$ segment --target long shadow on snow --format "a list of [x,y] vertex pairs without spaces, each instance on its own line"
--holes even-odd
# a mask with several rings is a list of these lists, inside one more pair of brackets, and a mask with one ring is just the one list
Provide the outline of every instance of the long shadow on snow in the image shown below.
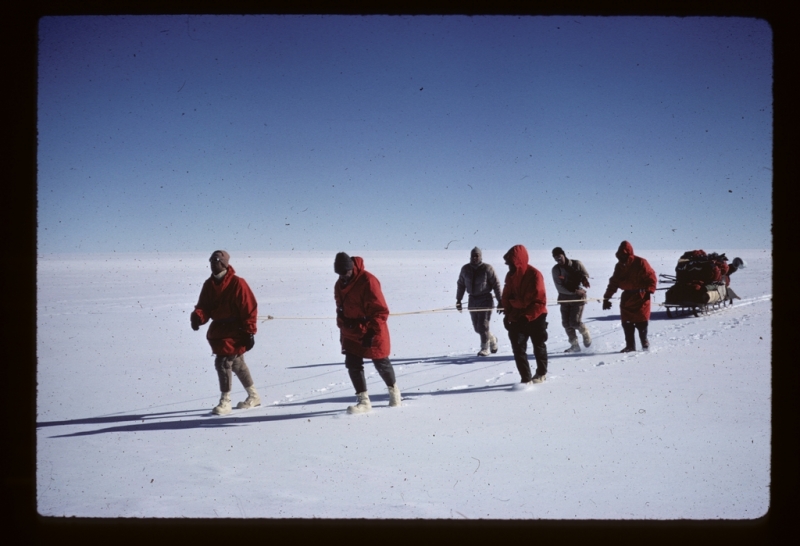
[[[421,363],[440,364],[459,364],[457,365],[485,362],[500,361],[513,359],[513,355],[503,356],[492,356],[480,357],[476,355],[447,356],[443,356],[409,358],[391,358],[392,365]],[[312,364],[288,367],[285,369],[300,369],[336,366],[344,367],[344,358],[341,362]],[[371,360],[365,357],[365,368],[371,365]]]
[[[590,323],[596,321],[603,322],[614,321],[618,322],[621,321],[621,317],[618,313],[614,315],[600,316],[584,319],[584,323]],[[650,321],[671,320],[675,319],[668,317],[666,311],[659,310],[657,311],[651,311]],[[686,316],[695,318],[692,313],[688,313]],[[676,318],[683,318],[682,317],[674,317]]]
[[[150,417],[151,420],[163,415],[183,414],[194,419],[183,421],[140,423],[52,436],[49,438],[65,438],[96,435],[106,433],[131,432],[169,431],[227,427],[293,419],[304,419],[341,414],[344,409],[338,409],[283,415],[264,415],[248,417],[237,416],[235,412],[231,415],[211,417],[207,410],[197,410],[182,412],[164,412],[147,415],[136,415],[92,418],[42,423],[43,426],[62,426],[78,424],[98,424],[128,420],[144,421]],[[417,392],[412,395],[407,395],[402,398],[408,400],[424,395],[438,396],[442,395],[479,393],[497,390],[508,390],[508,384]],[[344,405],[353,401],[353,396],[346,396],[279,404],[283,407],[306,406],[335,403]],[[388,403],[388,395],[371,395],[371,400],[380,404]]]
[[[471,387],[457,388],[445,390],[427,391],[413,391],[413,393],[402,393],[402,400],[411,400],[419,396],[432,395],[439,395],[486,392],[494,390],[507,390],[510,385],[504,384],[502,385],[491,385],[476,387]],[[352,404],[355,400],[354,396],[345,396],[347,397],[323,398],[315,400],[307,400],[288,403],[281,403],[279,407],[286,407],[297,406],[301,407],[319,404],[341,403],[342,404]],[[380,407],[384,404],[388,404],[389,399],[387,394],[380,394],[374,395],[370,393],[370,399],[374,407]]]
[[[168,431],[229,427],[237,426],[246,424],[294,419],[301,419],[341,413],[340,409],[315,412],[307,412],[299,414],[244,417],[238,417],[234,414],[227,416],[211,416],[201,419],[194,419],[187,421],[179,421],[143,423],[112,427],[97,430],[50,436],[50,438],[64,438],[95,435],[104,433],[129,432]],[[202,415],[209,415],[209,411],[204,411]],[[352,397],[347,399],[352,401]]]
[[142,421],[156,419],[163,417],[178,416],[184,416],[188,417],[199,416],[209,413],[204,410],[186,410],[184,411],[161,412],[146,414],[135,414],[108,416],[67,420],[57,421],[45,421],[36,423],[36,427],[40,428],[56,426],[83,425],[87,425],[113,423],[133,421]]

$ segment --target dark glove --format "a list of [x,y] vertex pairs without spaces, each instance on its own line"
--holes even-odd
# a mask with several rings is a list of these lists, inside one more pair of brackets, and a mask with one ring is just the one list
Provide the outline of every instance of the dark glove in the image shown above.
[[644,289],[640,289],[640,296],[641,296],[643,300],[650,300],[650,292],[649,292]]
[[582,289],[578,288],[575,292],[579,299],[584,299],[586,296],[586,291]]
[[612,308],[612,305],[610,300],[609,299],[605,299],[603,300],[602,309],[604,310],[608,310]]
[[249,334],[249,336],[245,343],[246,352],[247,351],[251,350],[254,346],[255,341],[254,340],[254,334]]
[[201,324],[201,320],[199,316],[194,312],[192,312],[190,316],[191,326],[191,327],[194,331],[198,331]]
[[586,288],[590,288],[590,284],[588,280],[588,278],[584,277],[581,282],[582,285]]
[[462,303],[461,301],[457,301],[455,306],[458,311],[461,312],[462,312]]
[[499,314],[504,314],[504,310],[498,303],[498,307],[496,308],[496,312]]
[[372,347],[373,337],[374,337],[374,333],[372,330],[368,330],[362,339],[362,347],[367,348],[368,348]]

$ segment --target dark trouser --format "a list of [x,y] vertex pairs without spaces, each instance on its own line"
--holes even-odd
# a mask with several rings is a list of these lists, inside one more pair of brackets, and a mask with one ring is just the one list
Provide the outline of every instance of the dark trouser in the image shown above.
[[[356,394],[367,391],[367,387],[364,370],[364,361],[363,357],[347,353],[346,355],[345,362],[351,381],[355,389]],[[387,387],[393,386],[396,382],[393,367],[388,357],[384,358],[371,360]]]
[[218,375],[221,392],[230,392],[232,384],[232,373],[235,373],[245,389],[253,385],[253,381],[250,374],[249,369],[244,359],[243,355],[234,355],[226,356],[218,355],[215,359],[215,367]]
[[622,321],[622,325],[625,337],[626,344],[626,348],[635,349],[636,346],[634,332],[638,330],[641,343],[643,347],[647,344],[648,321],[634,322],[626,321]]
[[[486,311],[470,312],[471,319],[473,326],[475,332],[479,334],[482,346],[489,342],[490,328],[491,310]],[[469,295],[468,309],[489,309],[493,307],[492,293],[490,293],[479,295]]]
[[582,316],[585,304],[581,302],[574,302],[572,303],[561,303],[560,305],[562,324],[567,334],[570,341],[577,341],[577,335],[576,330],[582,332],[585,328],[582,322]]
[[506,323],[516,365],[521,377],[521,382],[526,383],[532,379],[530,366],[527,355],[527,347],[528,339],[532,340],[533,347],[536,364],[536,375],[543,376],[547,374],[547,353],[546,342],[548,338],[547,331],[546,313],[531,321]]

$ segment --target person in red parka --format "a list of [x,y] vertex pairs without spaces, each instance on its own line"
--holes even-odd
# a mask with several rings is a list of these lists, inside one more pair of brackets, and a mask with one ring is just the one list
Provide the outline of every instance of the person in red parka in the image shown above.
[[215,356],[215,366],[218,376],[221,394],[220,402],[212,411],[220,416],[231,412],[230,392],[232,384],[232,374],[236,374],[248,394],[246,400],[238,403],[236,409],[242,409],[260,406],[260,398],[242,354],[254,347],[254,336],[257,331],[257,302],[253,293],[244,279],[237,276],[233,267],[229,263],[230,256],[225,250],[218,250],[213,252],[209,260],[212,275],[204,282],[196,307],[190,316],[192,330],[198,331],[201,325],[211,320],[206,336]]
[[371,403],[368,395],[364,369],[364,358],[370,358],[389,391],[389,407],[400,406],[401,395],[396,383],[393,367],[388,357],[390,353],[390,340],[387,322],[389,310],[384,298],[379,280],[364,269],[363,259],[357,256],[351,257],[341,251],[335,257],[334,270],[339,276],[334,288],[334,294],[337,311],[337,325],[340,330],[341,353],[345,355],[345,364],[357,397],[357,405],[347,407],[348,413],[364,413],[370,411]]
[[619,288],[623,290],[620,300],[620,312],[623,330],[625,336],[626,346],[621,352],[630,352],[636,350],[634,331],[638,330],[641,343],[644,350],[650,347],[647,335],[651,304],[650,300],[651,294],[655,292],[657,284],[657,274],[645,259],[634,255],[634,251],[630,242],[623,241],[616,252],[616,256],[618,260],[603,297],[603,310],[612,309],[610,299]]
[[[502,257],[509,268],[501,297],[502,310],[498,309],[498,313],[505,313],[504,323],[511,343],[516,365],[521,377],[521,384],[542,383],[546,378],[548,360],[546,342],[548,338],[547,329],[546,291],[543,277],[540,271],[528,264],[528,253],[524,245],[515,245]],[[527,344],[529,337],[532,341],[536,363],[536,373],[531,378],[531,370],[527,355]]]

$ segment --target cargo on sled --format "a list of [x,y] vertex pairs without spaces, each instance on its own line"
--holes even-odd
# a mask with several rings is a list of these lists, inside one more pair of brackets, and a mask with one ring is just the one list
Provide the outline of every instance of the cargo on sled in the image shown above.
[[673,285],[666,290],[664,306],[669,317],[680,314],[691,313],[697,316],[728,305],[732,305],[734,299],[740,299],[730,286],[730,275],[747,265],[742,259],[737,257],[729,263],[725,254],[707,253],[702,250],[692,250],[684,253],[677,262],[674,275],[659,274],[659,282]]

